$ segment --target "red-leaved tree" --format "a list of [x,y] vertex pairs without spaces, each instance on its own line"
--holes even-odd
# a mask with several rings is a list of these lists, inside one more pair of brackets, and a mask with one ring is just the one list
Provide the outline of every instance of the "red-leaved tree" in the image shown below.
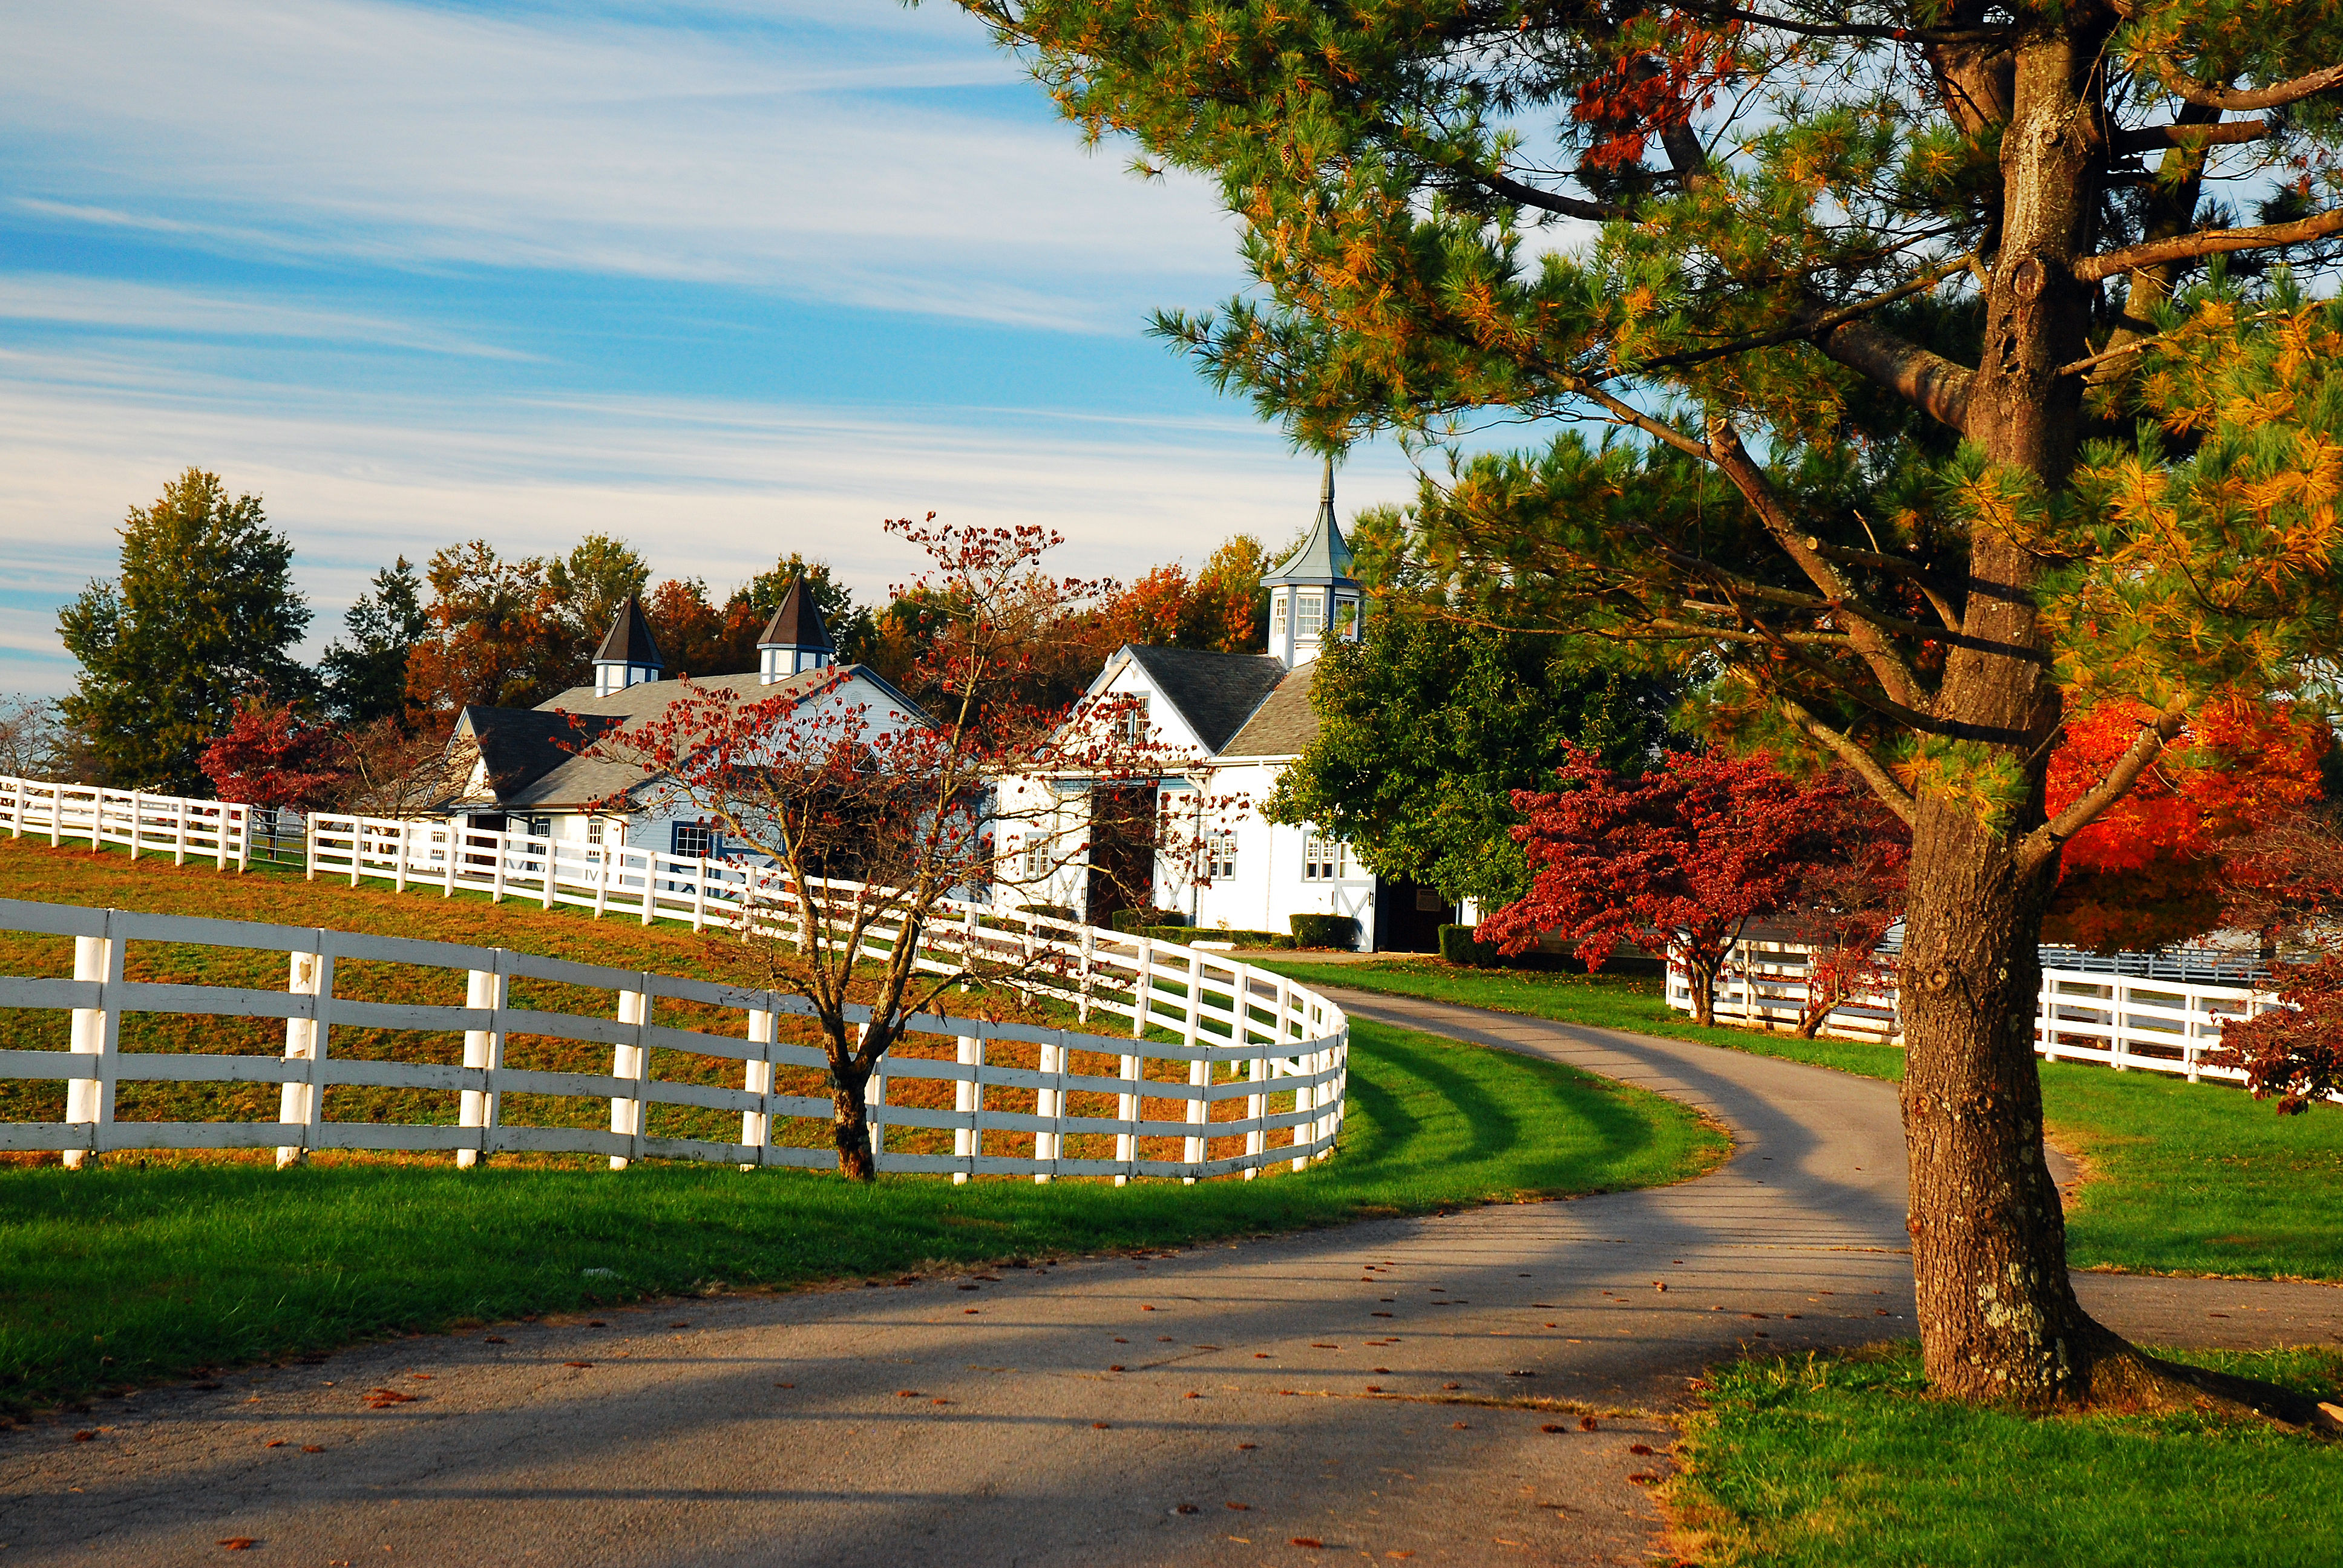
[[198,759],[219,799],[269,809],[315,809],[333,804],[347,782],[348,769],[341,742],[330,728],[306,721],[290,703],[271,704],[263,698],[248,698],[238,704],[233,724],[212,740]]
[[[2207,706],[2126,797],[2073,837],[2061,855],[2059,885],[2043,925],[2046,940],[2104,950],[2157,948],[2200,935],[2221,923],[2221,847],[2318,799],[2322,788],[2321,761],[2332,739],[2321,716],[2293,703],[2237,701]],[[2047,810],[2061,812],[2096,784],[2158,716],[2143,705],[2111,702],[2070,719],[2050,762],[2046,784]]]
[[1624,781],[1589,753],[1572,747],[1559,776],[1565,788],[1554,793],[1514,792],[1514,805],[1528,819],[1513,830],[1534,869],[1530,892],[1482,921],[1478,935],[1517,955],[1547,932],[1560,931],[1592,970],[1623,942],[1682,956],[1690,972],[1694,1018],[1703,1024],[1714,1022],[1714,987],[1747,921],[1785,909],[1803,883],[1815,846],[1815,824],[1845,792],[1834,778],[1802,784],[1785,774],[1764,754],[1735,758],[1718,752],[1670,754],[1659,771]]
[[2243,1070],[2249,1091],[2258,1100],[2276,1094],[2279,1115],[2294,1115],[2343,1090],[2343,956],[2329,953],[2310,965],[2284,967],[2279,972],[2277,996],[2284,1005],[2252,1019],[2228,1022],[2223,1029],[2220,1047],[2207,1056],[2213,1065]]
[[[864,1181],[875,1176],[867,1101],[869,1081],[913,1015],[966,980],[1007,985],[1063,980],[1063,955],[1013,939],[961,950],[920,940],[949,900],[978,894],[993,883],[1008,779],[1081,779],[1098,802],[1113,802],[1116,831],[1164,835],[1141,847],[1146,866],[1194,849],[1171,837],[1177,824],[1163,812],[1129,813],[1121,804],[1151,789],[1172,761],[1126,702],[1085,714],[1029,699],[1049,627],[1096,604],[1108,584],[1044,577],[1038,562],[1060,539],[1038,528],[969,529],[936,526],[930,520],[887,524],[935,563],[930,578],[914,588],[933,618],[910,683],[923,709],[917,714],[850,699],[850,669],[759,701],[722,689],[688,689],[655,719],[603,738],[593,752],[640,765],[659,780],[653,798],[720,825],[729,842],[766,869],[764,909],[750,909],[738,929],[745,962],[768,984],[804,998],[823,1040],[840,1172]],[[1043,788],[1032,828],[1057,865],[1090,859],[1083,833],[1066,830],[1057,791]],[[849,1019],[852,1006],[870,1008],[867,1027]]]

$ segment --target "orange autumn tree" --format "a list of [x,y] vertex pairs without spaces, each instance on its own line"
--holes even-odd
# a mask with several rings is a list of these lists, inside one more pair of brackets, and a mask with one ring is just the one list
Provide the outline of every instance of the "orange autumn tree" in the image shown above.
[[[2296,703],[2237,700],[2210,705],[2192,719],[2183,741],[2167,750],[2126,798],[2076,835],[2064,850],[2061,880],[2043,925],[2045,941],[2107,951],[2157,948],[2201,935],[2221,924],[2217,851],[2222,845],[2320,797],[2321,764],[2331,739],[2323,717]],[[2117,702],[2089,709],[2069,722],[2049,763],[2046,808],[2056,815],[2079,798],[2128,749],[2157,715],[2144,706]]]

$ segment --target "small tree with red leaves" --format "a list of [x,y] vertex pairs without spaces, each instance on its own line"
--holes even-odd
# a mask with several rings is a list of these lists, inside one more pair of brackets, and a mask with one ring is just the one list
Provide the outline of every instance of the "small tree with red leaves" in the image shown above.
[[[921,940],[947,902],[991,885],[1002,813],[999,783],[1008,777],[1079,777],[1103,798],[1151,789],[1167,765],[1153,734],[1111,703],[1091,714],[1042,707],[1029,699],[1047,642],[1040,631],[1098,603],[1107,584],[1044,577],[1038,562],[1061,539],[1039,528],[968,529],[923,521],[886,524],[933,560],[931,575],[911,589],[933,622],[910,684],[923,713],[838,699],[854,678],[850,668],[761,701],[724,690],[686,690],[656,719],[603,738],[594,753],[637,763],[659,779],[653,798],[700,814],[765,865],[738,933],[744,961],[773,987],[805,998],[823,1040],[831,1090],[834,1136],[841,1173],[864,1181],[876,1175],[866,1102],[869,1080],[914,1015],[965,980],[1019,989],[1063,980],[1067,961],[1046,944],[1012,940],[963,947]],[[1182,853],[1160,812],[1118,827],[1161,831],[1151,854]],[[1050,854],[1066,862],[1087,856],[1079,836],[1056,835]],[[868,1026],[850,1020],[849,1005],[868,1005]]]
[[1903,916],[1910,851],[1910,829],[1869,796],[1844,779],[1835,799],[1820,799],[1812,839],[1806,847],[1796,904],[1784,921],[1794,940],[1811,949],[1804,1000],[1796,1033],[1813,1039],[1837,1007],[1861,992],[1881,990],[1894,980],[1895,965],[1878,950],[1886,932]]
[[2215,1066],[2243,1070],[2249,1091],[2258,1100],[2276,1094],[2279,1115],[2298,1114],[2343,1090],[2343,956],[2329,953],[2311,964],[2280,969],[2277,994],[2283,1007],[2224,1026],[2220,1046],[2207,1058]]
[[1528,819],[1513,832],[1529,855],[1534,873],[1530,893],[1483,920],[1479,935],[1518,955],[1546,932],[1560,930],[1592,970],[1623,941],[1681,956],[1691,972],[1694,1017],[1703,1024],[1714,1022],[1714,987],[1748,920],[1784,910],[1802,885],[1815,845],[1815,819],[1845,793],[1830,777],[1805,786],[1780,771],[1766,755],[1733,758],[1720,753],[1672,753],[1658,771],[1626,781],[1574,746],[1558,775],[1566,788],[1555,793],[1514,792],[1514,804]]
[[268,809],[316,809],[334,804],[347,782],[348,771],[341,741],[331,728],[307,722],[291,703],[271,704],[262,696],[240,700],[231,727],[213,739],[198,759],[219,799]]

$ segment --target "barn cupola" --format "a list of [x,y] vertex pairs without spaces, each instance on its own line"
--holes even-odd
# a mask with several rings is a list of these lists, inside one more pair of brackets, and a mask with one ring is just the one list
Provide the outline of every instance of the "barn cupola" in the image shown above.
[[1302,546],[1262,581],[1270,595],[1269,652],[1291,668],[1315,658],[1330,638],[1357,639],[1364,590],[1350,574],[1353,557],[1335,518],[1332,458],[1325,464],[1319,510],[1312,528]]
[[762,683],[771,685],[800,673],[835,665],[838,654],[803,577],[793,578],[758,644]]
[[596,696],[608,696],[634,685],[659,679],[664,665],[648,620],[637,598],[630,597],[613,622],[594,659]]

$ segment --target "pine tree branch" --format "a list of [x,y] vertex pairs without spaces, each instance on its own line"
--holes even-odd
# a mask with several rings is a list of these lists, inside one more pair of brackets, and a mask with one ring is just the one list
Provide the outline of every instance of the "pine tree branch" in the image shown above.
[[1808,548],[1804,532],[1795,528],[1764,473],[1748,456],[1728,420],[1712,418],[1707,427],[1708,446],[1718,467],[1745,497],[1777,545],[1820,590],[1831,609],[1845,608],[1853,618],[1846,628],[1886,697],[1902,707],[1925,711],[1928,701],[1912,670],[1890,641],[1879,632],[1837,571],[1818,551]]
[[1967,367],[1892,334],[1869,322],[1857,319],[1839,327],[1818,339],[1818,345],[1826,356],[1858,371],[1879,385],[1901,396],[1920,411],[1954,430],[1965,433],[1968,401],[1975,373]]
[[1793,325],[1699,349],[1664,356],[1624,367],[1638,375],[1690,366],[1724,357],[1808,338],[1816,338],[1871,311],[1930,288],[1954,274],[1967,270],[1975,257],[1966,256],[1930,270],[1888,292],[1808,316],[1801,316]]
[[1775,699],[1785,716],[1793,725],[1834,753],[1869,785],[1875,794],[1909,827],[1916,821],[1916,803],[1909,791],[1858,741],[1823,722],[1795,699],[1777,696]]
[[2018,847],[2019,864],[2030,869],[2043,864],[2082,829],[2121,800],[2186,725],[2187,707],[2184,698],[2176,696],[2168,700],[2154,721],[2143,726],[2139,736],[2094,788],[2031,833]]
[[1551,193],[1495,171],[1480,168],[1460,160],[1448,163],[1434,162],[1433,166],[1455,178],[1473,184],[1503,199],[1550,213],[1597,222],[1610,221],[1626,216],[1625,210],[1614,205]]
[[2187,103],[2228,111],[2248,111],[2281,107],[2343,85],[2343,63],[2288,80],[2253,89],[2223,88],[2201,84],[2174,73],[2165,77],[2166,86]]
[[2258,119],[2218,125],[2174,124],[2137,129],[2118,129],[2110,136],[2110,151],[2117,156],[2148,153],[2174,147],[2194,150],[2208,146],[2246,143],[2275,134],[2278,127],[2274,121]]
[[2080,259],[2074,265],[2074,274],[2081,282],[2097,282],[2136,267],[2218,254],[2272,248],[2315,240],[2343,230],[2343,208],[2337,208],[2291,223],[2233,229],[2203,231]]
[[1751,25],[1805,36],[1952,45],[1998,42],[2014,38],[2016,30],[2010,26],[1974,28],[1895,27],[1853,24],[1818,24],[1801,22],[1730,7],[1705,10],[1696,7],[1685,7],[1689,14],[1723,21],[1738,21]]

